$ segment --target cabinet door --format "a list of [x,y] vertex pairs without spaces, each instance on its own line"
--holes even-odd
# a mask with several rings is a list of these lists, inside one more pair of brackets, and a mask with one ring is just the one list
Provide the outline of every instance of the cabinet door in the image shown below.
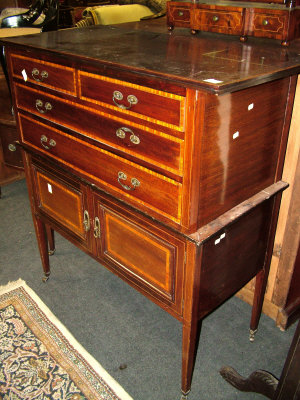
[[91,228],[90,221],[90,214],[88,209],[87,194],[87,188],[76,181],[62,174],[58,171],[49,169],[45,169],[41,166],[37,164],[32,164],[33,172],[35,200],[35,205],[37,212],[41,215],[46,217],[48,221],[52,222],[55,229],[65,235],[70,239],[85,248],[90,248],[90,244],[89,233]]
[[[151,224],[139,218],[138,215],[132,214],[124,216],[114,206],[114,210],[97,196],[95,214],[99,220],[95,225],[95,237],[99,236],[99,256],[106,265],[130,284],[152,299],[162,307],[181,315],[182,307],[182,295],[184,256],[185,245],[183,241]],[[100,221],[101,231],[96,229]]]

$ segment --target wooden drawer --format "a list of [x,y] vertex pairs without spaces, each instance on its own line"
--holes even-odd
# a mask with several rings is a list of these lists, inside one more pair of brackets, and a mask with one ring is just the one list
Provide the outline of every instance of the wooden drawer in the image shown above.
[[186,27],[190,27],[191,15],[191,4],[183,3],[177,3],[176,1],[176,5],[173,5],[172,2],[167,2],[168,12],[168,25],[171,26],[175,24],[176,24],[176,26]]
[[124,153],[124,155],[129,155],[156,166],[157,170],[165,170],[181,176],[183,167],[183,149],[184,141],[175,137],[135,124],[120,118],[109,115],[99,111],[97,113],[89,108],[77,105],[74,103],[48,94],[44,94],[38,91],[19,84],[15,84],[16,92],[16,100],[18,108],[25,110],[76,131],[84,135],[97,140]]
[[33,177],[35,184],[36,207],[42,214],[46,214],[51,219],[63,226],[71,235],[76,237],[81,243],[87,243],[87,229],[85,229],[84,220],[87,208],[87,203],[86,188],[82,186],[77,182],[67,180],[64,176],[60,178],[56,175],[50,173],[36,165],[33,165]]
[[11,57],[12,73],[14,78],[17,78],[43,86],[51,88],[59,91],[68,93],[72,95],[76,95],[76,89],[75,70],[66,66],[62,66],[41,60],[32,59],[16,54],[12,54]]
[[286,30],[286,28],[288,25],[288,13],[284,11],[275,13],[276,10],[268,13],[268,11],[264,9],[255,9],[251,25],[250,31],[254,36],[276,38],[282,38],[282,36]]
[[176,221],[180,221],[181,209],[182,185],[175,181],[113,154],[105,150],[75,138],[56,129],[51,128],[44,124],[27,117],[20,115],[19,120],[20,124],[21,138],[23,142],[59,161],[88,178],[107,191],[135,205],[144,209],[152,209],[159,212]]
[[81,99],[107,107],[119,111],[124,115],[128,114],[162,125],[178,130],[184,130],[184,116],[185,98],[181,96],[141,86],[102,76],[79,71],[79,95]]
[[204,6],[199,7],[201,8],[196,8],[194,12],[194,18],[192,21],[191,27],[196,30],[200,30],[207,31],[223,33],[240,34],[242,33],[243,21],[243,9],[222,9],[221,7],[213,6],[204,8]]
[[142,224],[136,217],[125,217],[105,206],[100,199],[96,200],[96,209],[102,225],[101,238],[101,257],[115,268],[123,275],[142,290],[155,296],[156,300],[159,300],[181,314],[182,302],[182,294],[184,253],[185,247],[184,242],[164,231],[156,229],[154,226]]

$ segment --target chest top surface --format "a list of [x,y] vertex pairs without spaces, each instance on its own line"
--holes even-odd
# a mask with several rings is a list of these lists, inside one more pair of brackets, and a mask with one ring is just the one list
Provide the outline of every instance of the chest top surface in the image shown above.
[[157,78],[172,82],[178,85],[211,91],[217,93],[230,92],[294,74],[298,74],[300,70],[300,40],[295,40],[289,48],[282,48],[278,42],[253,38],[246,43],[240,43],[237,38],[220,35],[216,36],[208,33],[203,33],[196,37],[191,36],[189,32],[181,29],[168,33],[165,24],[154,25],[149,22],[143,25],[125,24],[121,26],[98,26],[80,29],[71,29],[29,36],[3,39],[2,43],[33,50],[44,51],[50,55],[59,57],[84,64],[97,66],[100,62],[105,68],[125,71],[137,75],[144,75],[146,79]]

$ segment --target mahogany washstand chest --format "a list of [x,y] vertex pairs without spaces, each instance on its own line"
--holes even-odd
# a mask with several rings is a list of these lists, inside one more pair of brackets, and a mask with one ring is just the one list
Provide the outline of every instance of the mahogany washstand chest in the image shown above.
[[258,2],[251,0],[240,1],[236,0],[198,0],[194,1],[188,0],[172,1],[167,1],[167,23],[170,30],[176,27],[184,27],[189,28],[193,34],[202,31],[233,35],[238,35],[241,41],[245,42],[249,36],[274,39],[280,40],[283,46],[289,45],[290,41],[300,37],[300,0],[262,0]]
[[29,37],[4,40],[19,130],[19,143],[22,148],[33,218],[46,280],[50,273],[48,252],[54,252],[54,231],[57,231],[179,320],[183,326],[182,353],[182,399],[186,399],[191,386],[192,375],[202,319],[257,275],[255,298],[250,327],[253,334],[258,324],[267,278],[281,193],[288,185],[280,180],[300,63],[299,47],[283,48],[275,42],[267,47],[256,41],[246,45],[230,38],[196,37],[176,30],[171,33],[124,27],[100,27],[46,33]]

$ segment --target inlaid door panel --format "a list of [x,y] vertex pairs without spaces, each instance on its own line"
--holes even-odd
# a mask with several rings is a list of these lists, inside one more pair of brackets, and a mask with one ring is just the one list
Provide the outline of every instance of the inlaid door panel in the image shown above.
[[33,172],[35,195],[35,203],[38,212],[47,216],[69,233],[77,238],[85,247],[89,247],[88,235],[91,228],[90,219],[90,215],[87,204],[87,197],[86,188],[79,183],[63,176],[58,177],[57,175],[45,171],[37,165],[32,165]]
[[99,234],[101,245],[101,257],[118,271],[121,275],[125,275],[128,279],[144,291],[155,296],[161,302],[174,310],[178,313],[181,313],[182,299],[182,282],[184,251],[184,242],[165,232],[156,232],[153,227],[145,225],[143,226],[128,218],[123,216],[102,204],[100,199],[96,206],[96,215],[98,215],[101,221],[101,233]]

